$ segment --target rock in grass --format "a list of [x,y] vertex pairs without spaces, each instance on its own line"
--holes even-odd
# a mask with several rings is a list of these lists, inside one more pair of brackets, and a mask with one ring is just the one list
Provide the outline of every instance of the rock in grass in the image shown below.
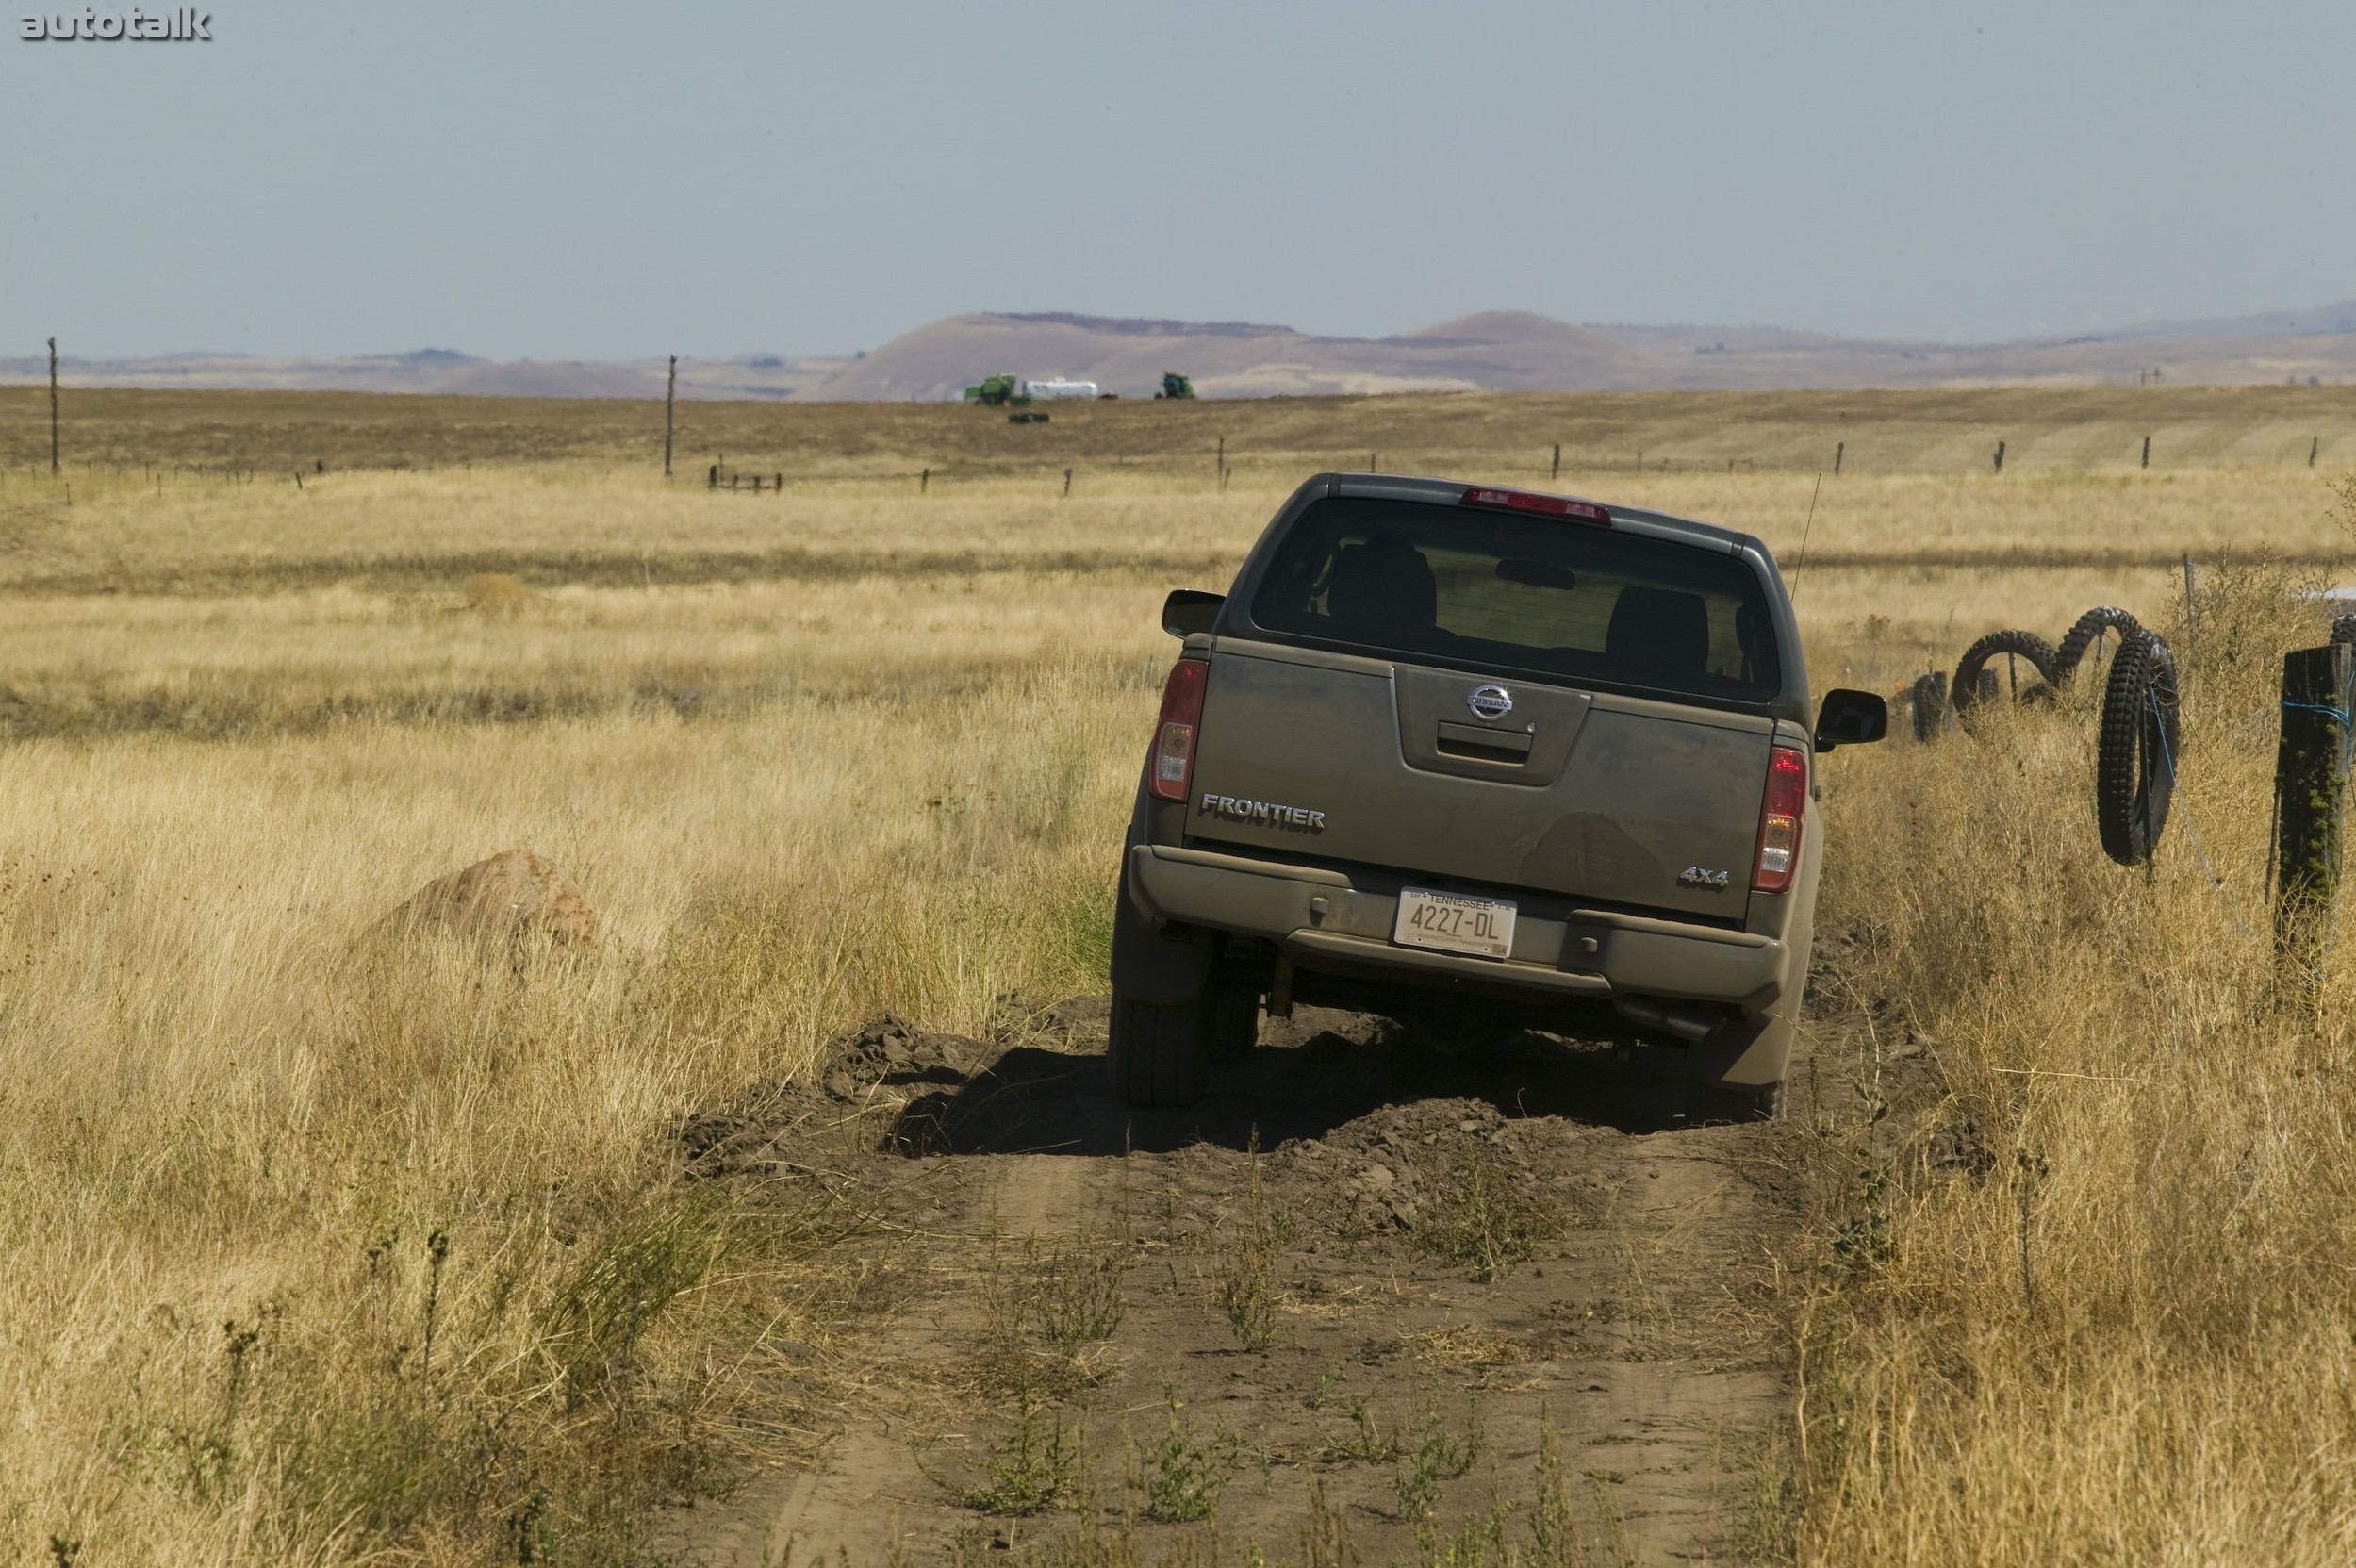
[[563,945],[585,946],[596,940],[599,917],[577,884],[552,861],[530,850],[510,850],[430,883],[388,916],[387,925],[407,929],[439,929],[463,936],[496,939],[539,934]]

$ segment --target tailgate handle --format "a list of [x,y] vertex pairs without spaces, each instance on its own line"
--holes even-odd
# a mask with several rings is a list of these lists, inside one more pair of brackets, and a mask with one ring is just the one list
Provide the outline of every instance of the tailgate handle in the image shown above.
[[1533,737],[1530,734],[1491,730],[1443,720],[1438,724],[1437,749],[1442,755],[1510,766],[1526,765],[1533,747]]

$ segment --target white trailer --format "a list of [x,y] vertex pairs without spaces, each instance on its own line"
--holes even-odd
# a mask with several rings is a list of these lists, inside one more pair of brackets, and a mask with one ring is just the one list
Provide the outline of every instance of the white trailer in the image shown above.
[[1056,377],[1044,379],[1027,379],[1024,384],[1024,391],[1034,400],[1082,399],[1095,400],[1099,394],[1098,384],[1092,381],[1071,380]]

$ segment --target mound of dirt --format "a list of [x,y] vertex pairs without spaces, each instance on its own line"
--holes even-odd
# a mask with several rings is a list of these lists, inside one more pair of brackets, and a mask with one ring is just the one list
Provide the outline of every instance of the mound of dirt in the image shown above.
[[564,945],[586,946],[596,940],[600,919],[579,886],[552,861],[530,850],[510,850],[430,883],[388,915],[384,925],[395,929],[437,929],[466,937],[498,940],[537,934]]
[[1512,1121],[1485,1098],[1455,1098],[1387,1105],[1316,1137],[1288,1140],[1271,1156],[1271,1180],[1297,1189],[1302,1202],[1325,1210],[1344,1235],[1407,1230],[1432,1223],[1439,1213],[1461,1196],[1469,1173],[1476,1170],[1502,1190],[1528,1195],[1558,1186],[1557,1151],[1549,1146],[1540,1157],[1529,1145],[1536,1141],[1559,1142],[1566,1129],[1553,1118],[1523,1125],[1518,1136]]
[[838,1038],[828,1053],[828,1065],[819,1080],[826,1096],[841,1103],[869,1098],[880,1088],[910,1084],[964,1081],[964,1069],[991,1053],[987,1044],[962,1036],[921,1032],[898,1015],[888,1012],[865,1028]]
[[[689,1180],[743,1174],[768,1175],[807,1170],[818,1129],[848,1127],[872,1113],[893,1125],[913,1099],[967,1082],[967,1072],[994,1054],[990,1045],[963,1036],[921,1032],[888,1011],[868,1025],[837,1037],[825,1050],[814,1081],[783,1080],[749,1089],[722,1108],[683,1119],[675,1132]],[[853,1137],[851,1147],[877,1141]]]

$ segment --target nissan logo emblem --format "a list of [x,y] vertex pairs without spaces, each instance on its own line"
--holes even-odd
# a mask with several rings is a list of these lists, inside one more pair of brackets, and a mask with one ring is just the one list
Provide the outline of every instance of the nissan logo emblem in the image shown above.
[[1475,688],[1467,698],[1467,705],[1475,715],[1485,720],[1492,720],[1509,714],[1513,707],[1513,701],[1508,691],[1497,685],[1484,685]]

